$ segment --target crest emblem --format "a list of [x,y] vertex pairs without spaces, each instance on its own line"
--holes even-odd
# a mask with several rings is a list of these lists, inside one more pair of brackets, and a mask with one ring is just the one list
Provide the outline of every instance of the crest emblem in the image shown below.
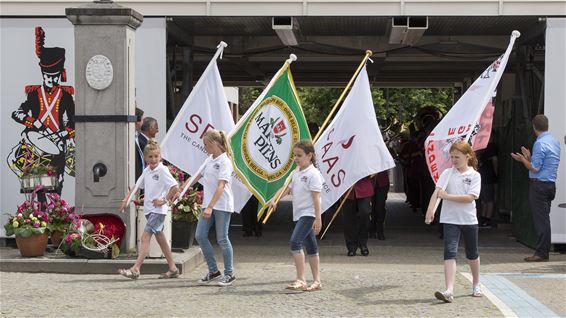
[[285,101],[276,96],[272,96],[264,100],[255,110],[251,115],[251,119],[247,124],[244,131],[242,141],[242,151],[245,164],[257,175],[268,181],[272,181],[277,180],[286,174],[293,163],[292,149],[292,145],[299,140],[300,133],[298,123],[292,111]]

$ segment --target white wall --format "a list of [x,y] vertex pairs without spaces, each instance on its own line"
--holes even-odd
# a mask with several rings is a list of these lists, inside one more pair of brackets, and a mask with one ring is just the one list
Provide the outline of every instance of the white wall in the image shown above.
[[550,217],[552,234],[551,239],[552,243],[566,243],[566,209],[558,206],[566,204],[566,95],[566,18],[547,18],[545,62],[545,114],[549,119],[549,130],[552,135],[560,141],[561,149],[560,163],[556,185],[556,196],[552,204]]
[[[26,85],[41,85],[42,77],[35,50],[35,26],[41,26],[46,34],[44,47],[61,47],[66,49],[66,66],[68,81],[62,85],[75,86],[74,69],[74,26],[65,18],[50,19],[22,18],[24,19],[0,19],[0,90],[0,226],[0,237],[5,235],[3,225],[7,220],[7,213],[13,214],[17,205],[25,200],[24,195],[19,193],[19,182],[17,176],[10,170],[6,160],[12,148],[18,144],[23,126],[12,120],[11,115],[26,99],[24,89]],[[165,136],[166,96],[166,34],[164,18],[148,18],[136,32],[136,98],[140,107],[144,110],[146,115],[157,119],[161,130],[157,137],[161,140]],[[62,197],[74,205],[74,178],[66,174]]]

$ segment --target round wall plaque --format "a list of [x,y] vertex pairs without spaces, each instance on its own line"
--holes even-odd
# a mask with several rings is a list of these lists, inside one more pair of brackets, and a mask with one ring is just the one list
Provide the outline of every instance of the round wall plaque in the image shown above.
[[90,58],[86,66],[86,74],[87,84],[94,89],[99,90],[103,90],[110,86],[113,78],[113,68],[110,60],[106,56],[102,55],[96,55]]

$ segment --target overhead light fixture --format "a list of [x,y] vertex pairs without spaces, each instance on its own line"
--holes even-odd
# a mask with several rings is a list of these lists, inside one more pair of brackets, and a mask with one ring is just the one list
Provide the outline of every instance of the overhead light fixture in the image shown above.
[[391,26],[389,32],[389,44],[401,44],[404,38],[407,31],[408,23],[408,18],[406,17],[393,17],[391,20]]
[[276,33],[279,38],[284,45],[289,46],[294,46],[298,45],[297,34],[295,33],[298,28],[296,21],[293,17],[272,17],[272,28]]
[[408,23],[407,32],[402,42],[402,43],[411,46],[417,44],[422,37],[424,33],[428,28],[428,17],[408,17]]
[[393,17],[391,20],[391,26],[389,30],[389,44],[403,44],[411,46],[416,44],[422,37],[424,33],[428,28],[428,17]]

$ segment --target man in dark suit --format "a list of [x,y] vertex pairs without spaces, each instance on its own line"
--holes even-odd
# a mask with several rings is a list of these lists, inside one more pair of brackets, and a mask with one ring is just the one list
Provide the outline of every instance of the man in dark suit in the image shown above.
[[144,162],[143,150],[139,143],[139,138],[140,132],[144,117],[144,111],[137,107],[136,108],[135,113],[136,117],[135,136],[135,155],[136,153],[135,160],[135,171],[136,181],[140,177],[142,172],[145,167]]

